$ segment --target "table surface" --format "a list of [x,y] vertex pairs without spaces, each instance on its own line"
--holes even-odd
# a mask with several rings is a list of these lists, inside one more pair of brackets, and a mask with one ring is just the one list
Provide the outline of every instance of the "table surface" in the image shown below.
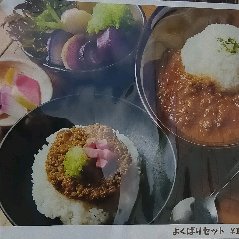
[[[230,168],[234,165],[237,160],[237,156],[226,159],[220,157],[220,151],[215,151],[208,149],[200,149],[195,146],[190,146],[186,143],[184,144],[179,144],[177,150],[179,156],[177,174],[181,176],[177,178],[172,195],[162,215],[162,222],[165,223],[165,219],[179,200],[192,196],[202,196],[209,195],[216,185],[226,174]],[[239,223],[239,180],[237,177],[231,184],[221,195],[218,202],[218,207],[220,222],[223,223]],[[3,28],[0,28],[0,55],[1,59],[11,57],[29,60],[27,56],[22,51],[20,47],[16,42],[12,43],[8,35]],[[155,6],[142,6],[147,18],[150,16],[155,9]],[[0,226],[11,225],[0,209]],[[0,24],[3,22],[6,15],[5,6],[0,4]],[[6,132],[0,127],[0,141]],[[194,160],[194,158],[198,158],[199,153],[202,159],[203,160]]]

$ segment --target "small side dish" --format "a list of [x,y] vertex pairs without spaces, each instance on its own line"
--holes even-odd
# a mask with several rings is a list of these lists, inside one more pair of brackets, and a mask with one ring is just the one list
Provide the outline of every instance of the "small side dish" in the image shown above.
[[7,71],[5,75],[1,80],[0,87],[0,106],[1,104],[0,112],[0,116],[4,118],[4,115],[11,116],[15,117],[17,119],[23,116],[27,113],[27,110],[31,110],[38,106],[39,106],[41,96],[40,87],[37,81],[23,74],[16,73],[14,68],[10,67]]
[[49,78],[45,73],[45,72],[38,68],[35,64],[23,61],[8,60],[4,61],[0,61],[0,125],[5,126],[14,124],[17,120],[24,116],[26,113],[34,109],[43,103],[51,99],[52,95],[52,87],[51,82]]
[[54,218],[59,217],[64,224],[99,224],[110,223],[114,217],[117,210],[121,181],[132,163],[137,163],[138,157],[138,153],[133,143],[125,136],[111,128],[100,124],[93,124],[95,125],[79,126],[68,129],[63,129],[50,136],[47,140],[48,145],[44,145],[35,157],[32,176],[33,188],[32,194],[38,210],[47,217]]
[[141,27],[139,23],[134,18],[130,5],[97,3],[97,4],[88,3],[70,2],[64,0],[60,2],[56,0],[50,1],[40,0],[38,1],[26,0],[25,3],[17,6],[13,14],[6,19],[7,29],[11,37],[21,43],[25,51],[37,59],[49,65],[75,71],[84,71],[101,68],[116,63],[131,53],[135,47],[135,39],[138,39]]

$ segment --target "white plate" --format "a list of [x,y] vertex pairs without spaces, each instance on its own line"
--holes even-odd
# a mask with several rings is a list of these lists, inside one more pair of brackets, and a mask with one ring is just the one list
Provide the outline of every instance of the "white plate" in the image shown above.
[[[51,81],[48,75],[39,67],[35,64],[27,60],[21,60],[10,58],[5,58],[0,60],[0,69],[4,66],[2,65],[6,65],[9,67],[13,67],[18,71],[16,72],[22,73],[27,76],[30,77],[38,82],[40,87],[41,97],[41,104],[46,102],[50,100],[52,98],[53,90]],[[2,119],[0,119],[0,126],[10,126],[14,124],[15,124],[18,119],[12,118],[14,117],[9,116],[9,117]]]

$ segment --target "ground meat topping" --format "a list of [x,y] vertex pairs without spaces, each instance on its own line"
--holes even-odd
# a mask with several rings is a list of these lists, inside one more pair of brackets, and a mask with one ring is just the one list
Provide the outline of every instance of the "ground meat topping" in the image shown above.
[[[55,142],[52,145],[49,151],[46,163],[46,169],[49,182],[61,193],[69,198],[94,201],[95,200],[103,199],[110,196],[119,190],[122,175],[123,175],[127,172],[128,168],[132,161],[132,159],[126,147],[117,137],[114,131],[109,127],[98,124],[94,124],[86,127],[79,127],[61,130],[57,135]],[[82,147],[85,145],[88,138],[106,139],[109,145],[109,149],[118,155],[118,166],[114,174],[112,174],[107,177],[100,178],[96,184],[93,179],[91,184],[88,180],[87,185],[82,179],[70,177],[65,174],[63,162],[64,162],[65,156],[69,149],[74,146],[78,146]],[[91,170],[84,173],[91,174]],[[99,173],[92,173],[93,177]]]

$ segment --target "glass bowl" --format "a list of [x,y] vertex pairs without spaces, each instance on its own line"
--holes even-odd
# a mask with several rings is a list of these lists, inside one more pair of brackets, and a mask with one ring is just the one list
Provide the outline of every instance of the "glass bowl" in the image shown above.
[[31,112],[19,121],[8,133],[1,144],[0,151],[0,197],[1,207],[8,218],[14,225],[34,226],[35,225],[52,225],[61,224],[59,219],[50,219],[46,217],[38,211],[32,196],[32,167],[34,160],[34,156],[43,145],[46,144],[46,138],[57,131],[63,128],[68,128],[78,125],[86,126],[91,124],[98,123],[109,126],[128,137],[134,144],[138,151],[137,164],[131,168],[122,181],[120,186],[119,199],[115,204],[114,200],[108,199],[107,204],[117,206],[117,211],[114,218],[109,224],[147,224],[152,222],[159,214],[165,206],[172,191],[175,179],[176,171],[175,147],[164,132],[157,128],[144,110],[126,101],[111,97],[86,93],[81,95],[70,96],[54,100],[43,105]]
[[[219,138],[212,142],[207,140],[207,137],[200,139],[190,137],[185,134],[170,120],[168,118],[163,120],[162,115],[159,111],[158,100],[159,94],[157,91],[157,83],[161,83],[161,79],[158,75],[161,68],[160,64],[167,51],[178,51],[182,49],[187,39],[202,31],[207,26],[210,24],[232,24],[238,27],[239,25],[236,18],[236,10],[201,9],[185,8],[178,8],[158,7],[149,20],[144,30],[144,32],[141,38],[136,58],[136,81],[137,87],[142,103],[153,121],[169,133],[176,135],[180,139],[200,146],[219,147],[224,147],[237,145],[239,141],[239,135],[237,140],[229,141],[223,141],[223,138]],[[200,106],[196,110],[200,110]]]
[[64,74],[73,78],[82,79],[82,80],[87,79],[103,76],[105,73],[114,71],[122,71],[120,70],[128,71],[129,69],[133,70],[134,68],[135,59],[135,55],[137,48],[139,39],[142,32],[143,27],[145,23],[145,16],[143,11],[141,7],[136,5],[130,5],[130,8],[138,28],[137,32],[138,36],[135,38],[135,42],[134,46],[129,52],[129,53],[122,58],[112,63],[109,63],[104,66],[98,66],[100,67],[94,69],[78,70],[73,70],[67,69],[63,66],[58,66],[51,63],[45,59],[39,57],[31,52],[31,48],[23,48],[23,50],[28,57],[33,61],[37,63],[37,64],[47,68],[52,71],[57,72]]

